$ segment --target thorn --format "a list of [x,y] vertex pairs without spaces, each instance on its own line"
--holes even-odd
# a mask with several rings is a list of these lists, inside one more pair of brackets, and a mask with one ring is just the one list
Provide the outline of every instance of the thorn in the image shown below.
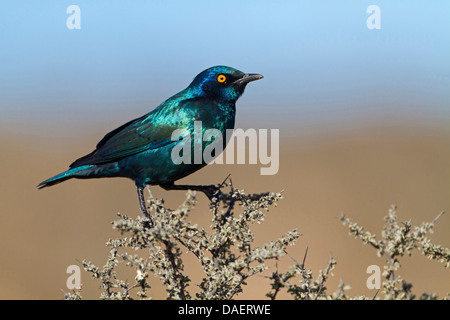
[[302,265],[300,266],[304,267],[308,251],[308,247],[306,247],[306,249],[305,253],[302,263]]
[[378,289],[372,299],[373,300],[375,300],[376,297],[380,290],[381,289]]
[[147,185],[146,188],[148,192],[150,197],[153,199],[154,199],[153,195],[151,191],[150,185]]

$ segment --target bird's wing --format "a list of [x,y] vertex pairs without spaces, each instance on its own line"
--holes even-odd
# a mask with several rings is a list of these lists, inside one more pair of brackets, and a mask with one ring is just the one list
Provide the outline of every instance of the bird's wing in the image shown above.
[[164,119],[164,114],[154,113],[148,114],[128,122],[107,134],[104,137],[97,145],[95,150],[89,154],[74,161],[70,166],[71,168],[83,165],[108,163],[117,161],[128,156],[148,150],[160,148],[171,143],[177,142],[177,140],[172,140],[172,134],[176,129],[186,130],[186,125],[191,119],[185,115],[181,108],[177,108],[178,113],[170,114],[170,119]]

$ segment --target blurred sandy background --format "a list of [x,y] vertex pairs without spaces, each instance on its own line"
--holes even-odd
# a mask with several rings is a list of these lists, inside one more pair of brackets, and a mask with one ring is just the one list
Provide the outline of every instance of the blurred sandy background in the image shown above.
[[[284,189],[285,198],[278,207],[270,211],[265,222],[255,227],[257,245],[273,239],[296,227],[303,235],[289,253],[298,260],[302,259],[305,249],[309,248],[307,265],[314,270],[325,267],[331,253],[339,262],[328,287],[333,290],[340,279],[354,287],[348,294],[375,294],[365,287],[367,265],[375,264],[382,265],[374,250],[347,235],[347,231],[337,219],[342,212],[379,235],[388,208],[393,204],[398,205],[399,221],[411,220],[415,224],[432,220],[442,210],[449,211],[450,201],[448,185],[450,178],[450,136],[448,132],[422,128],[378,128],[351,132],[335,133],[331,137],[299,142],[293,139],[285,141],[281,146],[279,175],[273,176],[259,176],[259,166],[210,166],[185,179],[186,183],[215,183],[231,172],[234,184],[251,192],[276,191]],[[59,299],[66,290],[67,266],[86,259],[103,266],[107,253],[105,243],[108,238],[118,236],[110,225],[118,211],[135,217],[139,212],[133,182],[123,179],[110,179],[83,181],[73,180],[54,187],[38,191],[34,186],[41,180],[62,170],[70,160],[90,150],[86,146],[95,143],[95,138],[57,148],[50,141],[44,144],[34,137],[15,137],[2,134],[1,141],[3,151],[1,158],[1,249],[0,298]],[[450,274],[441,264],[429,260],[415,252],[411,258],[405,258],[401,273],[407,281],[413,282],[416,293],[435,291],[442,295],[449,291]],[[255,277],[249,280],[249,287],[238,298],[263,299],[270,286],[264,277]],[[450,243],[450,218],[445,213],[436,226],[434,241],[448,247]],[[207,226],[210,218],[205,198],[200,194],[198,208],[191,215],[192,222]],[[176,207],[183,199],[185,193],[176,191],[168,192],[154,186],[154,196],[166,198],[168,206]],[[83,293],[84,298],[98,298],[97,283],[86,273],[82,273]],[[194,258],[187,256],[186,271],[198,281],[200,268]],[[164,298],[165,294],[157,284],[159,279],[153,278],[149,282],[155,285],[154,298]],[[292,263],[286,256],[279,265],[281,271]]]
[[[333,292],[341,279],[354,288],[347,294],[372,296],[376,293],[366,288],[366,268],[371,264],[384,265],[373,249],[350,237],[338,219],[342,212],[379,236],[385,215],[392,204],[397,204],[399,221],[412,220],[413,225],[432,220],[442,211],[446,211],[436,225],[433,241],[450,248],[450,76],[449,3],[444,1],[430,3],[377,1],[382,11],[382,30],[368,30],[366,24],[368,3],[302,2],[297,1],[199,2],[197,6],[183,1],[164,2],[77,1],[82,13],[81,30],[67,30],[66,24],[68,1],[19,1],[3,5],[0,14],[0,236],[0,299],[60,299],[66,290],[67,267],[85,258],[102,267],[108,253],[105,242],[118,234],[110,227],[118,212],[136,217],[140,212],[133,182],[124,179],[74,180],[39,191],[35,187],[39,182],[65,170],[73,160],[91,151],[103,135],[125,122],[146,113],[167,98],[185,87],[197,73],[213,65],[224,64],[266,76],[263,80],[250,84],[237,106],[237,128],[280,128],[280,170],[276,176],[260,176],[259,166],[219,165],[207,167],[179,182],[197,184],[219,183],[231,172],[234,185],[249,192],[284,191],[285,199],[269,212],[263,224],[255,226],[256,244],[263,244],[296,227],[303,235],[288,254],[300,261],[309,247],[306,263],[317,276],[317,270],[326,267],[330,254],[337,259],[337,267],[327,286]],[[416,252],[403,260],[401,274],[413,287],[414,293],[437,292],[441,297],[450,291],[450,271]],[[271,286],[264,277],[255,276],[248,281],[248,288],[237,298],[262,299]],[[207,226],[211,218],[204,195],[199,195],[198,207],[190,216],[192,222]],[[185,198],[182,191],[167,192],[155,186],[154,195],[165,199],[168,206],[175,207]],[[90,299],[99,298],[98,283],[82,272],[83,296]],[[185,256],[186,270],[192,277],[192,287],[201,280],[200,268],[193,257]],[[151,278],[152,296],[158,299],[166,297],[156,278]],[[283,272],[293,262],[286,256],[278,265]]]

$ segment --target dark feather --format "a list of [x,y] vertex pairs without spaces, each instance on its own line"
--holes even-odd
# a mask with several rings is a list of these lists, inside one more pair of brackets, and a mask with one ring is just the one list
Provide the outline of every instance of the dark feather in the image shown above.
[[149,121],[145,121],[147,115],[130,121],[105,135],[103,139],[98,143],[96,149],[92,152],[74,161],[69,167],[72,168],[84,165],[90,165],[114,162],[131,155],[148,150],[158,148],[173,142],[171,139],[172,132],[179,127],[160,125],[154,125]]

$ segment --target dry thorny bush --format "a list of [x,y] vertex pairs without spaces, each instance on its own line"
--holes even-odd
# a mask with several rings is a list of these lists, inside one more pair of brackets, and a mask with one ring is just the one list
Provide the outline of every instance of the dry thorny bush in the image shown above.
[[[267,262],[281,258],[300,236],[296,229],[289,231],[279,238],[259,247],[253,247],[254,235],[251,229],[252,224],[263,222],[266,213],[271,205],[275,206],[282,197],[282,193],[265,193],[248,195],[243,190],[235,189],[230,180],[218,185],[218,191],[209,206],[212,214],[212,220],[209,229],[201,228],[190,223],[187,219],[196,204],[196,193],[189,191],[185,201],[175,210],[166,208],[162,199],[149,199],[148,204],[154,224],[152,227],[149,220],[140,216],[135,219],[119,213],[119,219],[113,222],[113,228],[120,232],[121,237],[107,241],[110,253],[106,263],[101,269],[86,259],[82,263],[84,269],[101,281],[101,299],[147,299],[151,290],[149,275],[158,277],[167,290],[167,299],[233,299],[245,288],[247,279],[270,268]],[[412,285],[404,281],[401,276],[396,274],[400,267],[399,257],[411,254],[412,249],[417,249],[427,257],[444,263],[447,268],[450,264],[450,250],[432,243],[426,235],[433,232],[434,225],[439,216],[432,222],[413,227],[410,222],[397,223],[396,208],[392,207],[385,219],[385,223],[380,240],[356,223],[342,216],[341,221],[349,228],[350,234],[376,249],[379,256],[386,258],[381,293],[375,298],[394,299],[414,299],[411,289]],[[266,277],[270,282],[270,289],[266,296],[271,299],[276,299],[279,292],[285,289],[294,299],[305,300],[328,299],[371,299],[375,297],[354,296],[350,297],[345,293],[350,287],[341,281],[336,291],[328,294],[325,284],[336,265],[336,260],[331,256],[325,269],[319,271],[315,279],[312,271],[305,266],[306,253],[301,264],[291,257],[294,263],[286,272],[280,273],[278,269]],[[191,287],[191,280],[182,260],[183,251],[194,255],[199,261],[204,273],[202,281]],[[119,279],[116,270],[123,265],[135,269],[136,275],[132,283]],[[81,290],[76,290],[65,294],[65,299],[81,299]],[[434,299],[438,297],[434,294],[421,294],[420,299]],[[191,289],[196,288],[194,297]]]

